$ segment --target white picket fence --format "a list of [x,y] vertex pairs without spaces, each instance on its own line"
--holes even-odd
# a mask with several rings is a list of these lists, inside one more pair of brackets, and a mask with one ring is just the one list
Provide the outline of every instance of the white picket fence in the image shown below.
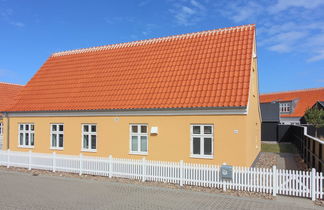
[[190,185],[217,188],[225,190],[228,189],[244,191],[268,193],[276,196],[276,194],[311,198],[312,200],[319,199],[323,199],[324,195],[323,188],[324,177],[322,173],[315,172],[315,170],[309,171],[304,171],[282,170],[275,167],[271,169],[261,168],[233,167],[233,180],[222,180],[220,176],[220,166],[185,163],[182,161],[176,162],[154,161],[142,159],[138,160],[132,159],[124,159],[108,157],[107,158],[83,156],[59,155],[55,153],[49,154],[26,152],[16,152],[7,150],[5,151],[0,151],[0,165],[11,167],[21,167],[31,169],[37,169],[66,172],[114,177],[119,177],[142,180],[173,183],[181,185]]
[[[3,136],[4,135],[0,134],[0,151],[2,149],[3,143]],[[0,129],[1,129],[1,128],[0,127]]]

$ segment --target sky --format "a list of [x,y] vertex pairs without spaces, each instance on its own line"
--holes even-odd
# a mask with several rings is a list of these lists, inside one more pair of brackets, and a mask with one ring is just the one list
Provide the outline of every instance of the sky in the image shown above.
[[62,51],[159,37],[248,24],[256,24],[257,30],[257,49],[260,93],[310,88],[324,87],[324,0],[243,0],[239,1],[231,0],[90,0],[28,0],[0,0],[0,81],[9,83],[26,84],[52,53]]

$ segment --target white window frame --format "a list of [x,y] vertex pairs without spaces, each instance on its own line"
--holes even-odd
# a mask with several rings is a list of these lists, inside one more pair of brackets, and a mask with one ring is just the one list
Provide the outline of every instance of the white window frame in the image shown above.
[[[149,129],[149,128],[148,124],[138,123],[134,123],[136,124],[130,124],[129,129],[130,136],[129,145],[129,154],[138,155],[148,155],[149,141],[148,135]],[[141,136],[145,136],[147,140],[147,150],[146,152],[142,152],[141,149]],[[132,151],[132,136],[137,136],[138,140],[138,151]],[[140,131],[140,126],[146,126],[146,133],[142,133],[138,132],[139,133],[133,133],[132,130],[132,126],[137,126],[138,131]]]
[[3,134],[3,124],[4,123],[0,122],[0,136],[4,135]]
[[280,113],[286,113],[291,111],[291,104],[289,103],[280,103]]
[[[64,148],[64,124],[62,123],[51,123],[50,126],[50,149],[55,150],[63,150]],[[63,145],[61,148],[59,145],[59,135],[62,134],[63,136]],[[52,143],[52,139],[53,141],[52,136],[55,135],[56,135],[56,145],[58,146],[53,146]],[[55,125],[57,126],[57,130],[55,131],[52,130],[52,126],[53,126]],[[61,131],[59,130],[59,126],[63,126],[63,131]]]
[[[98,139],[97,130],[98,127],[97,124],[93,123],[83,123],[85,124],[81,124],[81,151],[86,152],[97,152]],[[84,148],[83,140],[84,135],[88,135],[88,141],[89,139],[88,148]],[[96,136],[96,149],[91,149],[92,141],[92,140],[91,136],[94,135]],[[96,126],[96,132],[92,132],[91,129],[92,126]],[[88,132],[84,131],[84,126],[89,126],[89,128]]]
[[[192,158],[196,158],[213,159],[214,157],[214,125],[212,124],[191,124],[190,127],[190,157]],[[211,138],[211,155],[205,155],[204,152],[204,138]],[[200,138],[200,154],[194,154],[193,151],[193,139],[195,138]],[[211,126],[212,132],[211,134],[204,134],[204,126]],[[193,131],[193,127],[195,126],[200,126],[200,129],[201,133],[199,134],[194,134]]]
[[[18,147],[23,148],[34,148],[35,142],[35,127],[34,123],[18,123]],[[20,134],[23,134],[23,143],[21,146],[20,141]],[[25,137],[26,139],[26,134],[28,134],[28,143],[26,146],[25,142],[26,144]],[[31,136],[33,136],[34,143],[32,146],[31,143]],[[28,125],[29,130],[26,130],[26,125]],[[20,130],[21,125],[23,126],[23,130]],[[33,126],[33,130],[31,129]]]

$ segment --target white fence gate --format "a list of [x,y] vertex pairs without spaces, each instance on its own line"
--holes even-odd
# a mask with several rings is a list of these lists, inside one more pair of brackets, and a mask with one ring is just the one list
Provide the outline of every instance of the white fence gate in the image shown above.
[[8,150],[4,151],[0,151],[0,165],[11,167],[11,166],[32,169],[38,169],[67,172],[83,174],[87,174],[114,177],[120,177],[134,179],[173,183],[181,185],[190,185],[199,186],[246,191],[268,193],[276,196],[277,194],[311,198],[312,200],[324,198],[323,183],[324,178],[322,173],[315,172],[315,170],[309,171],[304,171],[282,170],[275,167],[271,169],[261,168],[233,167],[233,179],[229,181],[222,180],[220,176],[220,167],[215,165],[209,165],[185,163],[183,161],[175,162],[170,162],[154,161],[142,159],[141,160],[112,158],[110,155],[108,158],[83,156],[57,155],[56,153],[46,154],[27,152],[15,152]]

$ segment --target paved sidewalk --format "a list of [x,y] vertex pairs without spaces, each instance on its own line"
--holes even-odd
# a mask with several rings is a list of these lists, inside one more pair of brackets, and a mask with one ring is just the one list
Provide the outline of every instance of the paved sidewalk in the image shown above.
[[280,209],[288,210],[291,209],[323,209],[313,204],[309,199],[279,197],[275,200],[265,200],[256,198],[236,197],[228,195],[164,188],[121,183],[62,177],[50,176],[33,176],[27,173],[13,172],[0,169],[0,209],[101,209],[184,209],[188,210],[193,209]]

